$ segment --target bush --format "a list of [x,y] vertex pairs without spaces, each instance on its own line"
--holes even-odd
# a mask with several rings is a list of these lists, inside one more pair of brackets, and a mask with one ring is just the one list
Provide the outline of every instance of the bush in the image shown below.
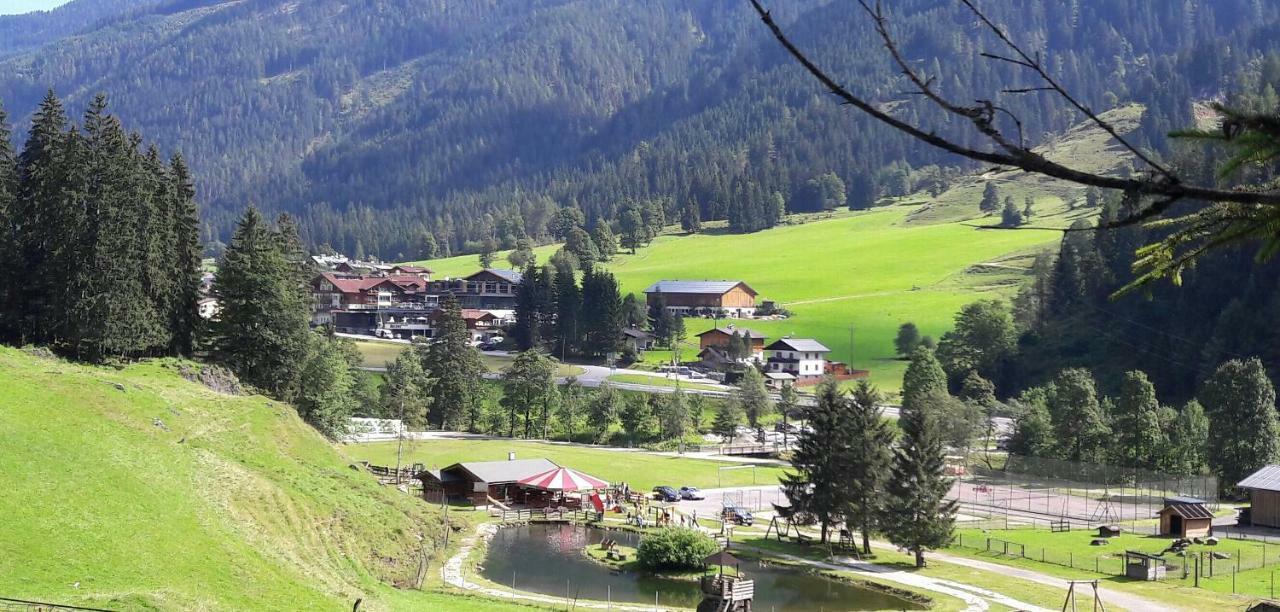
[[642,538],[637,549],[636,558],[641,567],[650,570],[696,570],[702,568],[702,560],[719,550],[716,542],[694,530],[685,528],[663,528],[648,533]]

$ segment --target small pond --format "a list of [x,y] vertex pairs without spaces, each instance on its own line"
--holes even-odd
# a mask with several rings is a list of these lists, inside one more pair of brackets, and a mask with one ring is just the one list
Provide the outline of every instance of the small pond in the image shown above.
[[[515,579],[515,589],[563,598],[567,591],[570,598],[652,605],[656,591],[660,607],[695,608],[702,598],[697,582],[655,577],[636,572],[617,572],[586,558],[581,549],[609,537],[626,546],[637,546],[640,534],[563,524],[533,524],[524,526],[500,529],[491,541],[481,574],[488,580],[509,587]],[[924,609],[919,605],[890,595],[822,577],[796,568],[760,567],[753,561],[744,560],[742,570],[755,581],[754,610],[786,612]]]

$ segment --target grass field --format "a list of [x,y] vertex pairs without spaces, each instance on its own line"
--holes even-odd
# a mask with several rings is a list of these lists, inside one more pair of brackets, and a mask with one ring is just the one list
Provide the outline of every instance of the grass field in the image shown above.
[[[614,374],[606,379],[613,382],[622,383],[649,385],[675,388],[677,385],[675,380],[663,377],[653,376],[649,376],[641,374]],[[689,389],[713,391],[723,391],[722,388],[706,384],[694,383],[681,381],[679,385],[681,389]]]
[[[1007,232],[979,230],[956,223],[928,224],[906,223],[909,207],[896,207],[797,225],[788,225],[752,234],[663,235],[635,255],[621,254],[607,266],[617,275],[623,292],[638,293],[659,279],[742,279],[761,293],[760,298],[781,301],[795,316],[781,321],[739,321],[774,338],[786,335],[817,338],[833,350],[832,359],[849,361],[852,334],[854,367],[872,370],[872,381],[889,390],[897,389],[906,363],[894,359],[892,340],[900,323],[911,321],[935,338],[948,329],[955,312],[964,305],[985,296],[1009,297],[1020,278],[1025,253],[1047,247],[1058,239],[1058,233],[1046,231]],[[462,274],[477,267],[475,255],[425,262],[440,274]],[[688,319],[687,326],[690,337],[713,326],[710,319]],[[1013,262],[1006,268],[998,263],[1005,260]],[[977,264],[997,262],[987,268]]]
[[[356,348],[363,357],[362,366],[367,367],[385,367],[389,363],[394,361],[399,354],[408,348],[408,344],[387,342],[365,341],[355,341]],[[511,365],[512,358],[486,354],[482,354],[481,358],[490,372],[500,372]],[[577,376],[586,372],[583,368],[570,364],[557,364],[557,376]]]
[[[434,540],[442,525],[437,510],[355,471],[331,444],[301,422],[292,408],[259,396],[234,397],[219,394],[179,377],[173,361],[156,361],[118,369],[87,367],[0,347],[0,489],[0,596],[113,609],[249,610],[349,609],[356,598],[364,598],[362,609],[464,609],[477,600],[391,588],[413,580],[423,534]],[[470,609],[505,609],[476,602]]]
[[[420,462],[430,468],[441,468],[456,462],[506,460],[508,452],[515,451],[518,458],[546,458],[560,465],[572,468],[611,482],[627,482],[635,489],[647,491],[656,485],[695,486],[703,488],[740,486],[775,483],[783,471],[775,466],[756,467],[754,481],[751,469],[717,470],[721,467],[740,465],[732,463],[656,454],[514,440],[429,440],[407,443],[405,458],[406,463]],[[396,443],[348,444],[343,452],[353,460],[364,460],[383,465],[395,462]]]

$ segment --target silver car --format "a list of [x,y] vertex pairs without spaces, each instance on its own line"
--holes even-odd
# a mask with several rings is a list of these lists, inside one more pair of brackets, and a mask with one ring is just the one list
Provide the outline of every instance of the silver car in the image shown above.
[[681,487],[679,493],[681,498],[687,500],[705,500],[705,495],[696,487]]

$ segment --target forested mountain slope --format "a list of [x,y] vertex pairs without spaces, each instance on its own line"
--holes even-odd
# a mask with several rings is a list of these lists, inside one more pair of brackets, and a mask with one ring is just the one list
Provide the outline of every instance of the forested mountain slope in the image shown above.
[[38,48],[43,45],[89,29],[106,20],[127,15],[130,11],[156,4],[161,0],[74,0],[53,10],[39,13],[8,16],[0,16],[0,57]]
[[[907,194],[945,180],[957,162],[872,124],[834,103],[783,54],[742,0],[655,1],[581,0],[426,2],[414,0],[166,0],[73,38],[0,62],[0,93],[20,128],[48,86],[77,103],[106,90],[124,121],[188,155],[197,173],[212,237],[225,231],[235,211],[251,200],[269,209],[298,213],[310,241],[402,259],[420,257],[425,232],[454,253],[488,237],[508,245],[522,234],[544,239],[547,219],[556,206],[579,205],[590,220],[610,219],[626,200],[664,199],[670,212],[692,197],[706,219],[728,219],[734,231],[751,231],[776,224],[778,200],[794,212],[823,205],[807,189],[808,180],[831,171],[842,179],[850,205],[866,206],[881,196]],[[983,3],[993,16],[1031,46],[1046,49],[1061,80],[1099,110],[1132,101],[1148,105],[1138,141],[1156,144],[1167,129],[1191,122],[1189,99],[1221,91],[1229,75],[1273,45],[1279,6],[1258,0],[1028,1]],[[908,88],[890,66],[865,17],[854,4],[807,0],[769,7],[802,46],[856,89],[946,134],[965,139],[975,136],[901,95]],[[1005,87],[1029,84],[1025,76],[976,55],[994,47],[958,3],[941,0],[893,2],[893,26],[908,53],[958,99],[989,98]],[[1020,116],[1027,139],[1035,143],[1079,120],[1050,95],[1004,95],[998,101]]]

